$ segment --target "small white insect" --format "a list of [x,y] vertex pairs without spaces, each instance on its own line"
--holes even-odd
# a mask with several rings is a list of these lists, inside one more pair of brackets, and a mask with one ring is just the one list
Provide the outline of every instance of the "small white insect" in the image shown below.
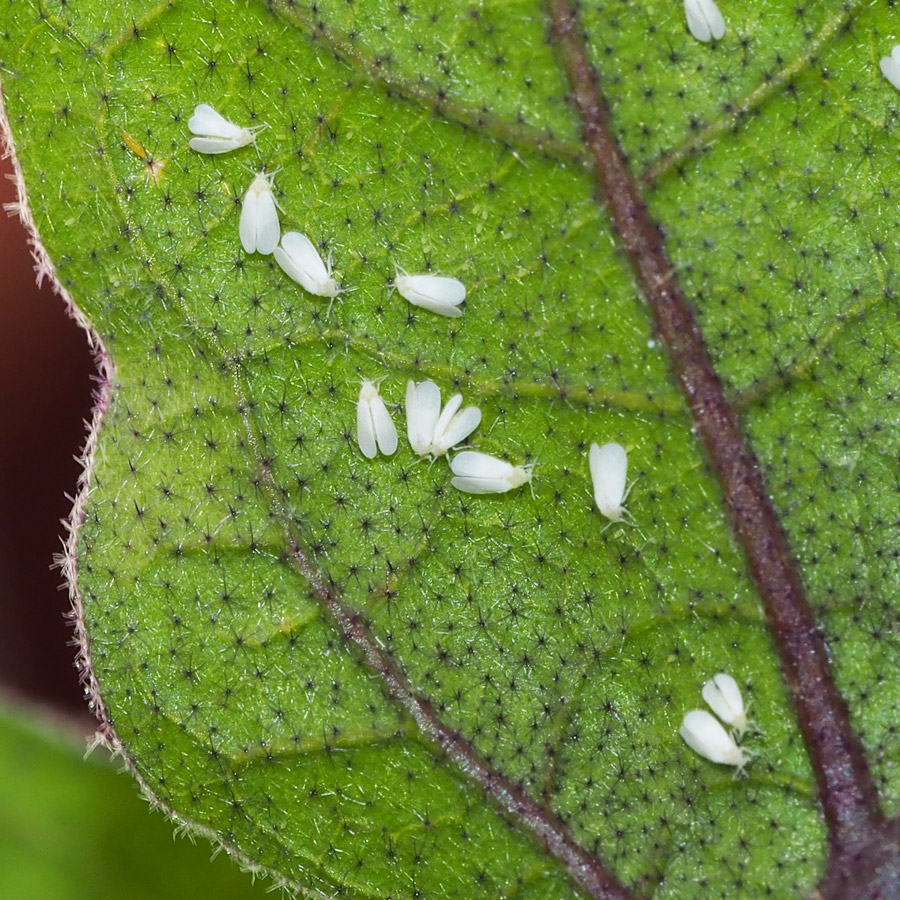
[[255,133],[266,126],[262,125],[249,128],[239,126],[226,119],[209,104],[198,104],[188,122],[188,129],[195,136],[188,141],[190,148],[203,154],[219,154],[243,147],[255,141]]
[[446,317],[460,317],[463,313],[458,307],[466,297],[466,287],[456,278],[424,274],[409,274],[398,267],[394,280],[395,286],[400,294],[412,304]]
[[613,522],[621,520],[627,513],[623,505],[629,492],[626,488],[627,468],[627,453],[619,443],[611,442],[600,446],[593,442],[589,452],[589,464],[592,480],[595,503],[602,514]]
[[365,457],[373,460],[379,451],[388,457],[396,451],[398,444],[397,431],[384,402],[375,383],[366,380],[362,382],[357,407],[357,436],[360,449]]
[[341,292],[341,288],[332,276],[330,257],[327,264],[322,259],[316,247],[304,234],[297,232],[288,232],[282,237],[281,244],[274,252],[276,261],[285,273],[307,291],[315,296],[334,298]]
[[266,255],[273,253],[278,245],[280,234],[280,225],[270,177],[262,170],[254,178],[243,199],[239,227],[240,240],[244,249],[247,253],[257,252]]
[[740,689],[733,677],[726,673],[720,672],[704,684],[702,690],[703,698],[717,716],[726,724],[732,727],[740,738],[747,729],[747,718]]
[[512,490],[530,482],[532,478],[532,466],[516,466],[502,459],[478,451],[463,451],[455,456],[451,462],[450,467],[455,476],[450,483],[459,490],[473,494],[502,493]]
[[693,37],[702,42],[708,42],[712,38],[719,40],[724,36],[725,30],[724,20],[715,0],[684,0],[684,7],[686,15],[688,28]]
[[880,67],[883,74],[895,88],[900,89],[900,44],[893,47],[890,57],[883,57],[880,62]]
[[417,384],[409,380],[406,397],[407,430],[411,447],[419,456],[439,457],[464,440],[477,428],[481,420],[481,410],[471,405],[460,411],[462,394],[454,394],[441,411],[440,390],[434,382],[428,381]]
[[724,728],[720,722],[710,713],[704,710],[692,710],[685,715],[679,731],[681,736],[690,748],[705,758],[715,763],[737,767],[741,771],[749,761],[749,755]]

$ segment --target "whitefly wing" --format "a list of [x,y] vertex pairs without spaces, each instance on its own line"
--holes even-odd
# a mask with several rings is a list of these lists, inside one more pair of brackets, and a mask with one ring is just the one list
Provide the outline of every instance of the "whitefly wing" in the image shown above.
[[396,428],[391,418],[384,401],[380,394],[376,393],[375,397],[370,402],[370,411],[378,447],[381,453],[388,456],[392,455],[396,451],[398,444],[398,436]]
[[304,256],[305,245],[311,242],[298,232],[288,232],[282,236],[280,245],[275,249],[274,254],[277,263],[286,275],[310,293],[315,293],[316,284],[310,275],[306,264],[308,260]]
[[507,461],[479,451],[462,451],[455,456],[451,462],[451,470],[457,475],[469,477],[496,479],[508,477],[514,467]]
[[745,761],[744,755],[732,737],[725,730],[721,723],[710,713],[704,710],[692,710],[686,714],[680,728],[680,734],[689,747],[705,758],[716,763],[728,765],[742,765]]
[[242,245],[247,253],[257,252],[270,255],[276,248],[280,235],[280,227],[277,210],[269,179],[264,172],[260,172],[254,178],[243,199],[239,227],[239,233]]
[[280,248],[275,252],[276,260],[287,275],[309,292],[319,296],[331,280],[329,272],[316,247],[306,235],[298,232],[288,232],[283,236]]
[[247,136],[252,137],[248,129],[243,128],[228,120],[210,105],[204,103],[196,106],[193,114],[188,122],[188,128],[194,135],[211,138],[223,138],[229,141],[236,142]]
[[504,493],[512,489],[513,485],[508,481],[502,479],[496,480],[476,477],[460,476],[455,476],[451,478],[451,485],[464,493],[475,494]]
[[297,232],[290,232],[290,243],[286,234],[284,243],[286,248],[298,266],[304,270],[312,281],[319,283],[327,281],[330,276],[326,265],[314,243],[304,234]]
[[466,439],[479,426],[482,416],[481,410],[477,407],[469,406],[457,413],[443,429],[436,429],[432,450],[435,455],[440,455],[446,452]]
[[457,393],[450,398],[444,406],[434,428],[433,437],[434,441],[438,442],[449,427],[454,417],[461,406],[463,398],[461,393]]
[[747,722],[742,694],[734,678],[726,673],[720,672],[702,686],[702,695],[704,700],[722,721],[741,732],[746,728]]
[[408,381],[406,397],[406,411],[408,436],[411,447],[417,454],[422,455],[430,453],[435,430],[441,410],[440,390],[434,382],[426,381],[417,385],[412,381]]
[[252,184],[243,198],[239,225],[239,231],[240,241],[246,253],[254,253],[257,248],[257,230],[259,199],[259,195]]
[[256,176],[265,178],[265,189],[259,189],[257,206],[256,243],[257,252],[267,255],[273,253],[279,243],[280,235],[280,223],[273,193],[269,183],[265,176]]
[[453,458],[450,465],[455,476],[452,480],[453,487],[472,494],[506,492],[515,486],[513,479],[514,468],[509,462],[478,451],[462,451]]
[[205,137],[191,137],[188,142],[190,148],[199,153],[211,155],[229,152],[237,148],[242,145],[229,139]]
[[708,42],[711,38],[720,39],[724,36],[725,26],[724,20],[720,11],[714,0],[685,0],[684,5],[688,28],[693,37],[702,42]]
[[896,45],[892,50],[891,56],[880,59],[880,67],[883,74],[894,87],[900,89],[900,45]]
[[621,445],[613,441],[600,446],[592,444],[590,449],[589,464],[594,490],[595,501],[599,509],[606,515],[621,508],[626,489],[627,471],[627,453]]
[[424,274],[417,275],[402,275],[397,277],[396,282],[398,289],[404,297],[412,302],[420,304],[435,303],[457,306],[465,299],[466,289],[463,283],[455,278]]
[[361,387],[357,405],[357,438],[360,449],[366,458],[373,459],[377,454],[375,425],[372,413],[372,398],[373,391],[377,397],[377,391],[371,382],[365,381]]

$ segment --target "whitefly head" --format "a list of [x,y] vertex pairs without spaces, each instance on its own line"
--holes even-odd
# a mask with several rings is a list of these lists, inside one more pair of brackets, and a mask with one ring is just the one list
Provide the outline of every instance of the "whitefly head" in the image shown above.
[[380,396],[378,384],[375,382],[368,380],[362,380],[359,395],[359,402],[370,403]]
[[532,462],[524,465],[512,465],[512,470],[508,476],[508,481],[513,489],[532,482],[534,465]]

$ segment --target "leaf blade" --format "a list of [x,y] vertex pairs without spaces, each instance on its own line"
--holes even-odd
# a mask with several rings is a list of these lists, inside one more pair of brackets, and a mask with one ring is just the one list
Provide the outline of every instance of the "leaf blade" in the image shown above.
[[[181,11],[158,6],[137,17],[139,31],[98,39],[100,25],[86,14],[68,39],[62,13],[20,45],[16,67],[58,103],[32,110],[3,80],[26,167],[36,180],[56,157],[52,140],[77,121],[78,137],[61,148],[79,174],[64,181],[64,196],[83,225],[74,254],[56,200],[36,190],[35,211],[60,272],[107,341],[119,372],[88,520],[79,549],[96,661],[114,723],[156,789],[191,805],[191,778],[173,788],[166,764],[140,731],[156,729],[154,689],[175,714],[163,733],[174,757],[221,745],[219,737],[179,735],[201,701],[207,730],[227,708],[225,746],[237,751],[249,740],[290,740],[309,709],[292,693],[298,643],[284,620],[302,620],[303,667],[340,655],[334,677],[355,687],[334,698],[317,684],[315,730],[327,732],[343,720],[393,717],[307,596],[308,586],[284,565],[284,520],[293,523],[319,580],[341,586],[416,684],[429,686],[448,721],[476,736],[480,751],[569,818],[576,833],[633,882],[703,868],[727,888],[733,878],[719,860],[741,852],[734,829],[710,827],[725,819],[742,786],[724,784],[701,815],[686,802],[720,773],[696,767],[674,735],[681,712],[695,704],[702,679],[727,665],[736,644],[750,661],[761,717],[780,724],[765,736],[772,767],[757,796],[798,837],[798,879],[809,885],[821,866],[822,835],[806,794],[785,798],[783,785],[805,784],[809,775],[743,563],[721,518],[719,495],[695,446],[627,270],[612,249],[584,171],[499,147],[488,137],[406,107],[289,32],[272,35],[272,20],[259,10],[238,21],[222,14],[210,34],[176,27]],[[488,505],[447,494],[442,471],[413,467],[410,457],[371,466],[349,457],[356,384],[388,371],[388,398],[398,403],[406,377],[434,376],[447,391],[460,386],[486,409],[482,448],[537,461],[534,502],[512,497]],[[266,164],[286,166],[278,182],[290,222],[336,249],[336,269],[360,292],[337,302],[333,325],[264,266],[251,266],[234,253],[235,200],[246,178],[240,160],[200,161],[184,151],[184,85],[248,107],[247,121],[272,120],[258,140]],[[649,536],[598,532],[585,456],[591,439],[626,442],[641,472],[633,501]],[[408,269],[427,263],[474,284],[471,310],[458,330],[394,307],[387,289],[395,258]],[[743,876],[755,891],[769,884],[772,842],[759,827]],[[516,871],[546,871],[487,812],[482,834],[502,833],[516,862],[500,877],[511,891]],[[307,866],[331,889],[342,875],[305,851],[305,833],[293,835],[293,878]],[[404,882],[408,858],[354,883],[360,891]],[[91,86],[76,91],[47,65],[68,44],[67,57]],[[119,142],[123,126],[153,150],[161,180]],[[203,814],[226,834],[232,820],[223,790]],[[254,545],[274,550],[267,560],[235,563],[229,552]],[[676,861],[669,850],[675,832],[690,851]],[[260,664],[277,700],[253,683]],[[466,874],[491,869],[486,859],[472,856]],[[211,23],[213,8],[197,3],[194,18]],[[266,59],[300,74],[298,88]],[[191,621],[190,636],[179,640],[175,619]],[[260,491],[260,472],[270,472],[276,490]],[[157,566],[149,572],[129,560],[144,554]],[[617,747],[629,750],[620,769],[609,758]],[[626,783],[637,776],[652,783],[637,793]],[[239,695],[226,694],[237,663]],[[569,890],[555,871],[553,891]]]

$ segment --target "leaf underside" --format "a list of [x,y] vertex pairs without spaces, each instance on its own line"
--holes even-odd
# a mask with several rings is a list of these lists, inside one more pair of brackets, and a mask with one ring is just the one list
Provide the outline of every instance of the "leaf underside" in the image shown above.
[[[35,221],[59,280],[102,340],[114,369],[75,555],[93,668],[109,720],[143,782],[161,804],[305,892],[363,898],[569,898],[580,896],[564,869],[427,740],[336,628],[320,599],[323,584],[361,616],[410,682],[482,757],[567,822],[574,837],[640,893],[675,898],[802,896],[822,874],[826,849],[810,769],[758,600],[644,306],[594,190],[540,5],[413,2],[131,3],[113,13],[95,0],[53,3],[9,2],[0,29],[4,102]],[[897,528],[900,343],[896,286],[898,95],[877,69],[892,43],[890,1],[790,6],[759,0],[725,6],[726,39],[704,46],[686,34],[681,3],[604,3],[579,10],[616,129],[647,196],[723,381],[761,461],[888,813],[900,807],[900,739],[892,712],[900,705]],[[403,439],[395,457],[366,460],[355,445],[355,404],[361,379],[377,380],[402,433],[405,381],[429,378],[483,409],[478,448],[535,466],[533,490],[476,498],[453,490],[446,461],[420,462]],[[241,195],[262,165],[275,176],[283,228],[309,234],[349,289],[333,306],[301,292],[268,257],[244,255],[236,235]],[[701,682],[723,668],[738,678],[759,729],[744,742],[756,755],[744,779],[691,753],[676,734],[684,712],[701,706]],[[592,505],[587,447],[610,439],[629,448],[633,527],[608,524]],[[390,288],[396,266],[460,277],[469,288],[464,317],[451,321],[410,306]],[[186,148],[186,122],[197,102],[209,102],[238,124],[267,124],[252,148],[208,158]]]

